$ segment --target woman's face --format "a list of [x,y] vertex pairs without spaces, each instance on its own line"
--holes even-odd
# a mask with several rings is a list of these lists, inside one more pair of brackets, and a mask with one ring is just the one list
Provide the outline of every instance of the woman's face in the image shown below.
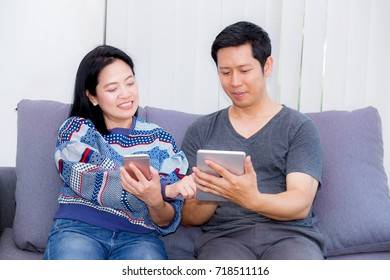
[[129,65],[119,59],[103,68],[98,77],[98,83],[96,87],[96,97],[92,96],[88,93],[86,93],[93,105],[98,104],[101,108],[106,125],[108,129],[119,128],[129,128],[132,122],[132,118],[137,110],[139,102],[138,88],[135,77]]

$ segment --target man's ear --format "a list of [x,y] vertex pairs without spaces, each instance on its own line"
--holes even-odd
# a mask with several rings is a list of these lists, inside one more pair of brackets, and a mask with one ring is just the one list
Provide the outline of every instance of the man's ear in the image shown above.
[[264,75],[265,77],[269,77],[271,75],[273,66],[273,60],[272,56],[269,56],[266,60],[266,61],[264,65]]
[[98,102],[96,97],[91,95],[87,89],[86,91],[86,95],[91,103],[94,105],[92,106],[97,106],[98,104]]

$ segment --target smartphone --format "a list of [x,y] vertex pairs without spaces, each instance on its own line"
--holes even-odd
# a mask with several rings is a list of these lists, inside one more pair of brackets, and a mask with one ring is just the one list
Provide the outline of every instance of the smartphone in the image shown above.
[[[243,175],[245,172],[244,168],[244,164],[246,153],[242,151],[211,150],[198,150],[197,155],[197,167],[202,171],[215,176],[221,176],[208,166],[205,162],[205,160],[209,160],[213,161],[226,168],[230,172],[236,175]],[[198,200],[225,201],[227,200],[223,198],[213,194],[207,193],[197,189],[197,193],[196,197]]]
[[123,158],[123,166],[132,178],[138,181],[138,179],[131,168],[129,166],[130,163],[132,163],[142,172],[146,179],[150,180],[151,179],[150,168],[149,170],[150,164],[150,159],[148,154],[133,154],[129,155],[125,155]]

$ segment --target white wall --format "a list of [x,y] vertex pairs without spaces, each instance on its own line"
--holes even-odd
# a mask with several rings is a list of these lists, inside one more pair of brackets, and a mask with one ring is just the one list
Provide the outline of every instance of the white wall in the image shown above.
[[[211,45],[215,37],[226,25],[242,19],[250,20],[266,28],[270,36],[275,50],[279,49],[281,17],[283,1],[277,0],[212,0],[188,0],[184,1],[174,0],[145,0],[141,1],[133,0],[108,0],[107,43],[117,46],[127,51],[135,60],[137,77],[141,91],[141,104],[184,110],[189,112],[200,113],[211,112],[228,104],[228,100],[222,92],[216,73],[216,69],[210,55]],[[277,74],[269,84],[271,93],[276,97],[277,93]],[[275,60],[278,61],[279,52],[275,52]]]
[[385,149],[385,163],[387,174],[390,174],[390,114],[387,108],[390,104],[390,35],[390,1],[384,0],[228,0],[211,1],[207,0],[142,0],[108,0],[107,43],[118,46],[126,51],[135,58],[137,78],[141,88],[141,104],[181,110],[197,113],[207,113],[226,106],[230,103],[220,88],[215,66],[210,55],[210,48],[214,38],[225,26],[239,20],[250,20],[265,28],[271,37],[275,65],[273,74],[268,83],[269,93],[274,100],[304,112],[316,112],[326,110],[351,110],[368,106],[377,107],[382,118]]
[[79,62],[86,53],[96,45],[104,43],[105,0],[99,0],[0,0],[0,54],[1,58],[0,67],[0,110],[1,114],[0,125],[2,133],[0,147],[0,166],[14,166],[16,155],[16,126],[17,118],[15,110],[17,103],[20,99],[47,99],[65,102],[71,102],[75,76]]
[[[201,0],[107,0],[107,19],[106,42],[125,50],[134,58],[141,91],[141,104],[198,113],[207,113],[226,106],[230,103],[220,88],[215,67],[210,55],[210,47],[215,36],[224,26],[239,20],[250,20],[264,27],[271,37],[275,64],[274,72],[268,83],[270,95],[273,99],[303,112],[329,110],[350,110],[367,106],[378,107],[383,123],[386,171],[390,175],[390,114],[386,108],[389,104],[390,82],[390,18],[387,14],[390,9],[390,1],[384,0]],[[104,0],[64,0],[60,1],[42,0],[37,1],[19,0],[14,1],[0,0],[0,38],[4,43],[0,44],[0,53],[3,57],[0,65],[1,125],[9,137],[2,137],[0,148],[0,166],[14,165],[16,136],[16,116],[14,109],[21,98],[48,99],[70,102],[76,68],[83,55],[94,46],[104,41]]]

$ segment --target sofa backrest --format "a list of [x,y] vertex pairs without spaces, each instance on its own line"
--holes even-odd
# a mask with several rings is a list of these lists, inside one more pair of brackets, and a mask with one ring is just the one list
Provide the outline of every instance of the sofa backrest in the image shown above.
[[52,225],[54,214],[58,206],[57,198],[62,182],[57,172],[54,162],[54,151],[58,129],[69,113],[69,105],[53,101],[39,101],[23,100],[18,103],[17,110],[18,117],[17,122],[17,134],[16,174],[17,178],[15,195],[16,205],[16,210],[13,227],[14,237],[15,244],[20,248],[35,251],[43,251],[46,245],[47,237]]
[[146,115],[146,119],[150,122],[157,124],[162,127],[168,131],[172,134],[179,149],[180,150],[183,139],[185,131],[189,124],[193,122],[197,118],[202,115],[196,114],[192,114],[174,110],[169,110],[147,106],[145,107]]
[[[324,235],[329,255],[333,255],[390,250],[390,200],[387,179],[383,166],[383,146],[380,116],[375,108],[369,107],[350,112],[342,111],[332,111],[306,114],[317,124],[324,150],[325,161],[323,182],[314,205],[314,210],[318,217],[318,226]],[[16,200],[16,212],[14,222],[14,241],[19,248],[42,252],[45,248],[47,239],[58,204],[57,198],[62,182],[54,165],[54,150],[58,129],[69,113],[69,104],[54,101],[36,100],[21,100],[18,105],[18,132],[16,166],[17,183],[15,196]],[[172,133],[180,148],[184,133],[189,124],[200,115],[149,107],[139,108],[139,116],[163,127]]]
[[324,169],[322,186],[317,195],[314,206],[314,211],[318,217],[318,226],[324,235],[328,250],[328,255],[333,256],[338,255],[386,250],[390,250],[390,201],[388,184],[383,162],[384,154],[381,119],[377,110],[373,106],[351,111],[331,111],[307,114],[314,122],[319,130],[324,152]]

